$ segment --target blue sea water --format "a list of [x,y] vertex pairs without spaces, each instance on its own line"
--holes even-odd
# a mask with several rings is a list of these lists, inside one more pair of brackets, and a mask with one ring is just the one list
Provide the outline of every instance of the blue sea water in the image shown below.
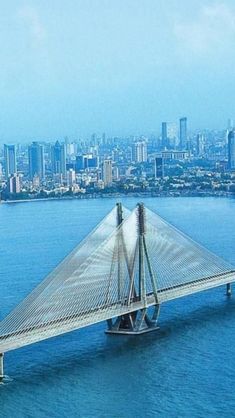
[[[5,355],[5,371],[13,380],[8,384],[0,385],[0,418],[79,417],[122,418],[159,417],[235,417],[235,293],[229,300],[225,294],[225,287],[215,289],[162,305],[159,325],[160,331],[136,337],[106,335],[104,331],[107,325],[103,323],[10,352]],[[109,211],[116,204],[114,199],[98,199],[96,200],[46,201],[0,205],[0,320],[37,285]],[[235,264],[235,200],[220,198],[145,198],[145,205],[222,257]],[[134,198],[127,198],[122,201],[128,208],[133,208],[138,200]]]

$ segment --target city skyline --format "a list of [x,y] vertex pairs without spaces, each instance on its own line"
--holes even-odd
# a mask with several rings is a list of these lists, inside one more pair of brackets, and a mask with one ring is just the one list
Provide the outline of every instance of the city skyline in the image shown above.
[[216,1],[183,1],[179,4],[174,0],[170,0],[166,5],[163,0],[146,2],[129,0],[117,3],[104,0],[86,2],[69,0],[66,4],[60,0],[56,2],[14,0],[2,9],[1,30],[1,49],[2,63],[0,70],[2,104],[0,114],[0,142],[7,142],[37,138],[62,137],[66,135],[74,137],[105,131],[110,135],[122,135],[155,132],[164,120],[173,121],[187,114],[192,129],[207,127],[218,129],[223,127],[225,119],[233,113],[234,58],[232,53],[235,37],[235,8],[232,0]]
[[148,193],[152,195],[193,195],[209,193],[213,195],[233,195],[235,188],[235,154],[233,121],[229,118],[226,129],[220,131],[188,132],[188,121],[186,116],[179,119],[179,126],[168,122],[162,122],[162,134],[158,136],[146,137],[142,136],[122,138],[113,137],[109,138],[104,132],[102,135],[92,134],[90,139],[70,142],[68,138],[63,142],[56,141],[44,142],[33,141],[29,144],[5,145],[0,148],[0,195],[3,200],[17,200],[37,198],[60,198],[102,195],[104,193]]
[[67,141],[71,143],[79,141],[88,141],[94,137],[102,139],[103,135],[107,138],[134,138],[137,140],[142,140],[142,138],[154,138],[164,137],[164,129],[169,132],[169,139],[178,139],[180,144],[180,137],[181,121],[186,120],[187,129],[186,127],[188,136],[193,135],[196,133],[201,134],[205,132],[228,132],[233,130],[235,126],[234,125],[235,118],[227,117],[221,127],[217,128],[215,127],[211,128],[207,126],[194,128],[191,124],[191,120],[186,116],[181,115],[181,116],[173,120],[168,119],[159,123],[155,130],[148,132],[139,131],[134,133],[130,132],[123,134],[114,133],[113,135],[109,134],[107,130],[93,132],[95,131],[91,128],[90,132],[83,135],[78,134],[76,135],[67,135],[67,134],[55,136],[50,136],[46,135],[42,137],[29,136],[25,136],[21,139],[20,135],[14,139],[4,140],[4,137],[0,137],[0,146],[16,144],[28,144],[33,142],[46,143],[54,142],[58,141],[64,143]]

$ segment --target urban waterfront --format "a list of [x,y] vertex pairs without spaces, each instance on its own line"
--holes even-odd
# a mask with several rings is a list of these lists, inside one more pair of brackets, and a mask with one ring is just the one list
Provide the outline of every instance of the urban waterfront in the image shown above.
[[[103,323],[6,354],[6,372],[14,381],[0,387],[1,411],[3,417],[60,416],[96,417],[171,416],[233,416],[235,401],[232,389],[234,377],[233,372],[235,366],[233,341],[235,326],[235,305],[233,297],[227,300],[224,287],[168,303],[162,307],[159,332],[136,337],[118,337],[104,335],[107,324]],[[35,287],[58,263],[101,219],[117,203],[113,198],[92,200],[52,201],[0,205],[0,225],[2,262],[0,268],[1,319]],[[234,208],[235,200],[222,198],[145,198],[145,205],[223,258],[235,264],[234,242],[235,234]],[[138,200],[134,198],[122,199],[125,206],[132,209]]]
[[63,142],[35,141],[31,144],[4,145],[0,150],[0,201],[29,200],[47,198],[83,198],[112,196],[119,195],[132,196],[136,194],[148,195],[153,197],[160,196],[201,196],[205,195],[216,196],[234,195],[235,185],[235,131],[233,127],[233,122],[230,118],[226,129],[218,130],[188,131],[186,117],[179,119],[179,130],[176,123],[162,122],[162,130],[161,135],[156,133],[150,136],[106,137],[105,132],[101,136],[93,133],[91,138],[79,138],[70,143],[67,136]]

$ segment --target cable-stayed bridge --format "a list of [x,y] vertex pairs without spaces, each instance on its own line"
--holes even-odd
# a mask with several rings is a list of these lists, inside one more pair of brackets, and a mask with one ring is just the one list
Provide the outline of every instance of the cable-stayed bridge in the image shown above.
[[235,268],[230,264],[195,242],[140,203],[132,212],[118,204],[90,234],[46,278],[43,282],[32,291],[27,298],[14,309],[0,324],[0,378],[3,377],[3,354],[8,351],[106,320],[108,324],[107,333],[126,334],[138,334],[151,331],[156,329],[161,304],[170,300],[222,285],[227,285],[227,293],[231,295],[231,284],[235,279]]

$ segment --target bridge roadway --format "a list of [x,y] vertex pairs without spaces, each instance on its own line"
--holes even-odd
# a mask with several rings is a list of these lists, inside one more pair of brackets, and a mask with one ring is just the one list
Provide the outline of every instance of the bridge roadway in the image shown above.
[[[132,301],[129,306],[117,301],[109,305],[102,306],[98,309],[90,310],[78,315],[73,315],[51,321],[46,324],[26,329],[13,333],[0,336],[0,354],[9,351],[56,336],[69,332],[106,320],[130,313],[148,307],[156,305],[156,299],[154,293],[146,294],[146,300],[136,301]],[[159,304],[195,293],[231,283],[235,281],[235,269],[229,272],[174,286],[170,288],[158,290],[157,295]]]

